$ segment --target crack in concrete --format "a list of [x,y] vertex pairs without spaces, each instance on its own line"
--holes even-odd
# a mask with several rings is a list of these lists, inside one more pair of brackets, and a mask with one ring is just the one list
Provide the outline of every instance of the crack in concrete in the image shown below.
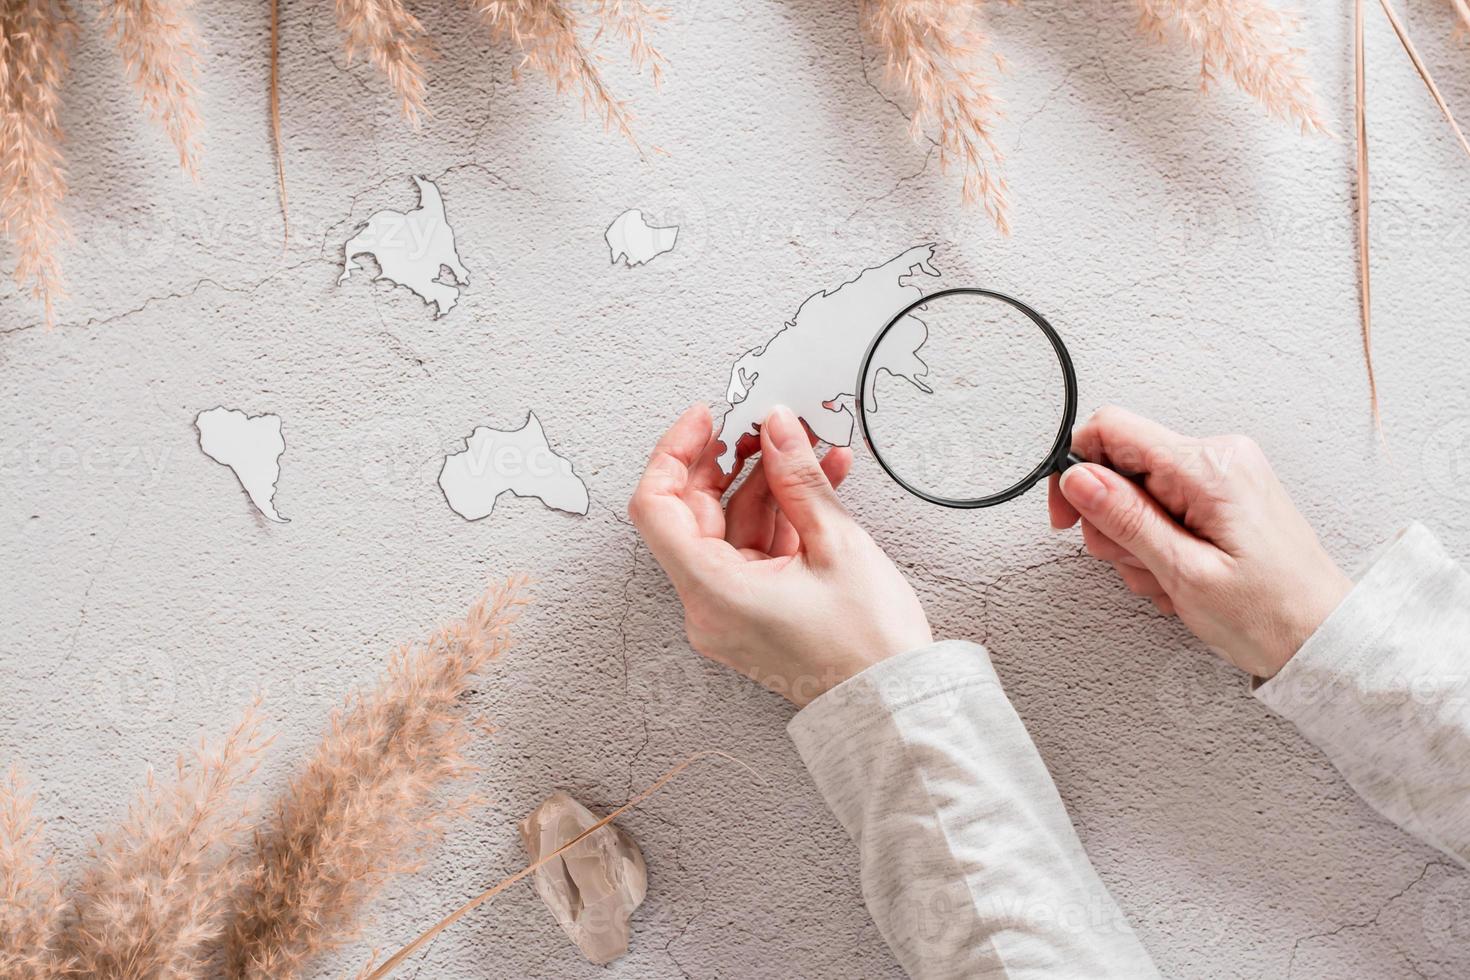
[[849,214],[847,220],[852,221],[861,213],[871,206],[894,196],[907,183],[922,177],[927,171],[934,155],[936,147],[931,145],[924,157],[920,168],[912,174],[898,178],[887,192],[867,199]]
[[108,568],[118,543],[131,525],[133,511],[131,509],[122,529],[114,536],[100,565],[87,582],[79,606],[78,618],[70,635],[68,648],[66,652],[47,675],[49,679],[74,656],[80,631],[86,623],[89,600],[97,580]]
[[[58,325],[56,329],[75,330],[114,324],[142,312],[157,303],[189,298],[206,286],[212,286],[224,292],[246,295],[253,293],[281,275],[322,261],[316,257],[279,268],[260,280],[241,286],[229,285],[209,277],[202,277],[183,289],[172,293],[149,296],[134,308],[104,317],[93,317],[83,322]],[[39,322],[6,329],[0,332],[7,335],[35,329],[41,326]]]
[[[643,733],[641,742],[628,758],[627,784],[624,794],[624,800],[631,797],[636,776],[635,771],[637,763],[651,742],[651,732],[649,724],[646,703],[640,698],[635,705],[631,693],[631,665],[629,655],[629,639],[627,626],[632,610],[631,587],[638,570],[638,556],[643,547],[642,538],[634,534],[629,556],[629,567],[622,586],[622,612],[618,621],[619,648],[623,671],[623,698],[636,713]],[[615,519],[625,523],[614,514]]]
[[417,963],[413,974],[410,980],[417,980],[418,977],[424,965],[428,961],[433,949],[444,933],[441,933],[433,938],[420,956]]
[[[856,35],[858,51],[858,61],[863,82],[871,90],[883,101],[895,109],[913,128],[916,124],[914,115],[899,102],[890,96],[871,78],[868,68],[868,59],[862,22],[862,16],[860,6],[855,12]],[[916,141],[920,138],[929,143],[932,149],[938,147],[939,143],[923,131],[916,131]]]
[[[1416,876],[1396,892],[1385,899],[1370,918],[1357,922],[1346,922],[1332,929],[1299,937],[1294,941],[1288,961],[1286,972],[1287,980],[1293,977],[1297,955],[1302,944],[1312,940],[1334,937],[1344,932],[1375,927],[1389,906],[1404,896],[1424,880],[1432,868],[1439,867],[1454,870],[1458,867],[1448,862],[1435,860],[1427,862]],[[1389,944],[1415,974],[1421,977],[1425,975],[1403,949],[1390,940]]]
[[911,561],[903,564],[903,568],[928,581],[953,587],[970,595],[982,604],[981,627],[981,644],[988,644],[990,636],[992,599],[990,593],[995,589],[1011,581],[1025,576],[1045,567],[1089,558],[1083,546],[1079,546],[1075,552],[1056,556],[977,582],[934,571],[921,562]]
[[695,980],[688,970],[674,954],[672,948],[674,944],[682,940],[697,919],[706,911],[709,900],[710,890],[708,882],[701,878],[700,882],[703,892],[695,911],[683,923],[676,934],[669,939],[663,946],[662,951],[686,980]]

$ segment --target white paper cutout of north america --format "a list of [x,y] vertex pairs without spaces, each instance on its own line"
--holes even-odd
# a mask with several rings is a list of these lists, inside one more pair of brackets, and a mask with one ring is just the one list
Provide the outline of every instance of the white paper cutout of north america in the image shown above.
[[[344,247],[344,265],[337,284],[347,280],[352,272],[363,268],[354,260],[357,255],[368,254],[376,258],[380,271],[374,280],[385,279],[409,289],[436,308],[436,318],[447,314],[457,302],[461,288],[469,285],[469,275],[458,255],[453,232],[446,219],[442,196],[436,184],[426,178],[414,176],[420,199],[419,207],[406,213],[392,210],[379,211],[362,224]],[[444,268],[449,270],[452,280],[441,279]]]
[[613,265],[622,259],[628,268],[647,263],[657,256],[673,250],[680,226],[655,227],[649,224],[639,209],[631,209],[619,215],[605,232],[605,239],[609,247]]
[[589,499],[586,486],[574,472],[570,461],[554,452],[550,447],[541,424],[533,412],[528,412],[526,422],[516,430],[499,430],[485,426],[476,427],[466,441],[466,450],[446,456],[438,482],[451,509],[467,520],[478,520],[490,515],[499,496],[508,491],[518,496],[539,498],[548,507],[582,515],[589,511]]
[[[769,342],[742,355],[732,366],[726,396],[732,407],[723,417],[719,439],[724,446],[718,461],[723,473],[731,472],[737,457],[737,444],[742,436],[755,434],[773,407],[785,405],[802,418],[821,441],[834,446],[850,445],[855,418],[844,402],[855,394],[856,376],[872,339],[901,309],[924,296],[924,290],[910,281],[916,275],[940,276],[932,263],[935,244],[914,247],[830,291],[814,293],[801,304],[795,316]],[[911,313],[886,335],[876,355],[870,379],[884,370],[929,394],[931,390],[923,380],[929,369],[917,354],[927,339],[927,326]]]
[[279,459],[285,450],[280,417],[269,413],[251,417],[242,411],[217,407],[200,413],[195,419],[201,450],[212,459],[230,468],[254,505],[267,519],[279,523],[288,523],[287,519],[279,515],[272,502],[279,476]]

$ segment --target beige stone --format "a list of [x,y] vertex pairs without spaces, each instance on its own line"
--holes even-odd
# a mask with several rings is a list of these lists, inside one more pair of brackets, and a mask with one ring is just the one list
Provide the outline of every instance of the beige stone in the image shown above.
[[[606,964],[628,952],[631,916],[646,895],[646,867],[639,846],[622,830],[610,822],[535,871],[531,877],[537,893],[569,937],[592,963]],[[595,824],[600,818],[563,791],[556,791],[520,823],[521,835],[533,864]]]

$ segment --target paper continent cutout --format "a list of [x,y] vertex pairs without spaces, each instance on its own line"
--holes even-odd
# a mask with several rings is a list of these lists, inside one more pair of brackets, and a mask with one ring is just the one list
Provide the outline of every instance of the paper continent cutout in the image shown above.
[[606,230],[605,239],[610,250],[612,263],[616,265],[621,258],[629,268],[647,263],[659,255],[673,250],[678,236],[679,226],[656,227],[649,224],[639,209],[631,209],[619,215]]
[[279,477],[279,459],[285,450],[280,416],[268,414],[249,416],[243,411],[218,407],[198,413],[195,422],[201,450],[212,459],[232,470],[252,503],[268,519],[277,523],[288,523],[275,509],[273,499]]
[[[755,435],[772,408],[784,404],[805,421],[819,440],[834,446],[850,446],[855,417],[843,400],[852,398],[862,360],[875,335],[904,307],[924,296],[924,290],[910,281],[917,273],[937,278],[941,273],[932,265],[935,244],[917,246],[831,290],[813,294],[803,301],[792,320],[765,344],[742,355],[732,367],[726,394],[731,407],[722,420],[719,438],[724,446],[717,462],[724,473],[731,473],[737,458],[737,446],[742,436]],[[927,339],[927,327],[916,315],[909,314],[886,335],[874,359],[870,381],[884,371],[905,380],[927,394],[932,391],[923,380],[929,369],[917,354]],[[871,386],[863,396],[871,401]]]
[[485,426],[476,427],[467,438],[465,450],[446,456],[438,481],[450,508],[469,521],[479,520],[490,515],[498,498],[507,491],[521,497],[535,497],[551,508],[582,515],[589,511],[589,498],[585,483],[574,473],[571,462],[551,449],[541,424],[533,412],[528,412],[526,422],[516,430],[500,430]]
[[[407,212],[385,210],[374,213],[344,246],[344,261],[338,284],[345,282],[352,272],[363,268],[354,260],[357,255],[373,255],[380,271],[373,281],[384,280],[406,287],[436,308],[435,318],[446,315],[457,303],[461,289],[469,285],[469,275],[458,255],[453,231],[447,222],[442,196],[436,184],[424,177],[414,176],[420,199],[419,207]],[[453,281],[441,278],[446,267]]]

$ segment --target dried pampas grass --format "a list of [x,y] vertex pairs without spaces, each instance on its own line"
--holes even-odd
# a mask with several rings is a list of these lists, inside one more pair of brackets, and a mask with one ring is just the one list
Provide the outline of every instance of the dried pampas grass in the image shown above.
[[[46,327],[54,325],[56,304],[66,297],[58,249],[69,235],[60,208],[66,192],[59,117],[60,93],[76,28],[67,0],[10,0],[0,5],[0,224],[16,249],[15,282],[42,304]],[[172,140],[184,171],[197,176],[199,117],[196,106],[197,38],[187,10],[190,0],[105,0],[100,13],[147,108]]]
[[376,689],[352,698],[333,714],[321,743],[268,816],[257,818],[244,792],[269,741],[260,736],[258,701],[217,748],[201,747],[177,763],[177,777],[166,786],[152,778],[120,827],[99,837],[78,883],[65,890],[39,852],[41,830],[18,774],[0,782],[0,976],[8,980],[56,980],[75,976],[146,980],[218,977],[288,980],[302,975],[313,958],[350,940],[364,905],[393,875],[415,869],[426,847],[477,800],[455,786],[474,771],[464,754],[474,732],[460,702],[486,664],[510,647],[510,629],[525,604],[523,579],[487,590],[461,622],[434,633],[426,643],[397,650]]
[[196,27],[188,9],[194,0],[103,0],[100,13],[110,37],[116,42],[126,69],[152,118],[161,126],[176,148],[181,168],[194,179],[198,179],[199,136],[202,125],[196,104],[200,53]]
[[426,644],[407,647],[393,654],[386,676],[372,692],[355,696],[333,714],[323,740],[256,837],[247,875],[225,943],[227,975],[272,980],[297,977],[314,957],[351,939],[362,907],[393,875],[415,869],[425,847],[436,840],[448,822],[464,814],[476,799],[470,795],[444,796],[473,769],[463,756],[473,733],[458,704],[481,669],[510,646],[509,630],[525,603],[522,580],[514,580],[477,600],[463,621],[433,635]]
[[667,11],[653,6],[643,0],[595,0],[594,12],[599,24],[598,31],[593,40],[594,45],[604,34],[622,39],[628,49],[631,62],[636,70],[648,69],[655,88],[661,85],[666,61],[663,55],[648,39],[648,30],[652,24],[667,19]]
[[50,980],[73,974],[75,964],[60,949],[61,921],[67,908],[51,859],[39,856],[42,833],[41,823],[31,814],[33,799],[14,768],[0,787],[0,976],[12,980]]
[[1172,32],[1182,37],[1200,58],[1201,89],[1208,90],[1222,73],[1275,117],[1295,122],[1305,134],[1329,132],[1321,116],[1311,81],[1303,63],[1306,52],[1291,43],[1301,26],[1299,15],[1278,9],[1266,0],[1137,0],[1143,31],[1162,43]]
[[937,128],[941,171],[957,164],[962,171],[962,197],[966,203],[982,205],[1002,232],[1009,234],[1007,187],[997,171],[1004,159],[994,139],[994,126],[1002,111],[992,91],[989,60],[997,70],[1004,66],[999,57],[989,52],[987,39],[973,21],[980,3],[942,0],[861,0],[860,16],[865,32],[883,54],[887,79],[902,87],[915,108],[910,131],[916,140],[923,138],[926,124]]
[[[584,111],[597,115],[609,131],[616,131],[637,147],[628,103],[613,96],[603,80],[593,56],[581,39],[581,24],[572,7],[563,0],[469,0],[471,9],[497,40],[510,42],[523,57],[515,73],[518,79],[522,66],[545,74],[560,94],[578,89]],[[642,38],[640,4],[604,3],[600,4],[607,23],[634,26],[618,28],[623,37]],[[634,58],[647,58],[648,54],[635,49]]]
[[67,188],[60,147],[63,135],[59,121],[60,87],[66,73],[75,27],[65,0],[9,0],[0,7],[0,224],[16,248],[15,282],[43,305],[46,327],[54,324],[54,307],[65,295],[57,249],[69,232],[59,209]]
[[[1001,232],[1009,233],[1007,187],[999,171],[1004,158],[996,143],[995,128],[1003,113],[994,91],[994,74],[1004,70],[1003,58],[993,50],[977,22],[985,0],[859,0],[862,29],[883,55],[887,81],[901,90],[913,108],[912,131],[917,140],[931,127],[936,133],[942,170],[956,164],[962,173],[962,199],[983,206]],[[1299,27],[1299,18],[1274,7],[1267,0],[1137,0],[1143,31],[1158,41],[1176,33],[1194,48],[1201,60],[1201,81],[1206,88],[1223,74],[1277,117],[1293,120],[1306,132],[1326,132],[1303,61],[1303,52],[1289,43]]]
[[422,23],[407,10],[402,0],[336,0],[338,23],[345,37],[346,52],[349,62],[361,52],[384,77],[400,102],[404,116],[416,129],[425,111],[425,75],[423,64],[427,51]]
[[99,838],[86,871],[74,893],[62,944],[81,976],[170,980],[201,976],[226,923],[232,896],[242,874],[237,848],[248,827],[248,807],[239,794],[255,772],[266,741],[261,737],[257,708],[253,705],[217,750],[201,744],[191,759],[178,758],[174,783],[161,787],[149,772],[145,794],[131,808],[125,823]]

